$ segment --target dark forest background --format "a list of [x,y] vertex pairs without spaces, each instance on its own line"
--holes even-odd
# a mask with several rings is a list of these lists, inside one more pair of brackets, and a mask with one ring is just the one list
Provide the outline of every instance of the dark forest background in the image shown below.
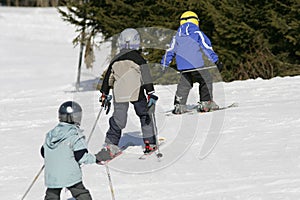
[[[185,10],[191,10],[197,13],[200,19],[200,29],[211,39],[213,47],[224,65],[222,76],[224,81],[240,80],[260,77],[266,79],[277,76],[300,75],[300,0],[224,0],[220,1],[210,0],[191,0],[187,1],[173,0],[91,0],[0,0],[0,5],[5,6],[65,6],[57,8],[63,19],[76,26],[79,34],[74,40],[75,44],[83,44],[85,48],[86,67],[92,67],[94,43],[94,38],[101,33],[105,40],[110,39],[115,45],[116,34],[129,27],[135,28],[150,27],[175,30],[179,27],[179,17]],[[158,63],[165,51],[157,49],[143,48],[144,53],[150,63]],[[167,44],[170,40],[171,32],[163,31],[161,35],[161,44]],[[151,33],[152,30],[145,30],[150,35],[161,34],[157,31]],[[142,41],[146,44],[152,39],[148,37]],[[176,63],[172,63],[172,67],[176,68]],[[169,78],[167,73],[164,78]]]

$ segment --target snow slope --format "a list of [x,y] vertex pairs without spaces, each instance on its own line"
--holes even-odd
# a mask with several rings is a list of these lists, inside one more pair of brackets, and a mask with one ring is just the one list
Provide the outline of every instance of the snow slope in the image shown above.
[[[167,143],[162,147],[163,159],[159,163],[154,156],[144,161],[138,160],[141,150],[141,143],[139,121],[131,107],[128,122],[121,143],[133,141],[136,146],[128,148],[127,152],[109,165],[115,193],[116,200],[135,199],[148,200],[152,199],[167,200],[197,200],[201,199],[214,200],[221,200],[299,199],[300,195],[300,112],[300,76],[296,77],[279,77],[268,80],[259,79],[227,83],[221,82],[215,84],[214,99],[221,105],[226,105],[232,102],[239,102],[239,107],[207,114],[172,116],[165,117],[164,111],[171,109],[176,86],[155,86],[159,98],[156,115],[160,135],[167,138]],[[38,153],[46,133],[57,124],[57,109],[62,102],[72,99],[79,102],[84,110],[82,127],[88,137],[100,108],[98,102],[99,92],[90,89],[103,69],[108,58],[109,48],[105,43],[97,53],[97,61],[93,70],[82,69],[83,91],[76,93],[74,89],[79,49],[73,47],[71,43],[76,34],[74,28],[61,20],[55,9],[49,8],[12,8],[0,7],[0,75],[0,144],[1,150],[0,187],[1,199],[12,200],[20,199],[43,164],[43,160]],[[83,166],[84,182],[91,192],[94,199],[112,199],[105,168],[97,165]],[[110,115],[102,115],[92,136],[89,146],[91,152],[97,152],[101,147]],[[43,199],[45,188],[41,174],[26,198],[32,200]],[[193,105],[198,101],[196,85],[191,92],[188,103]],[[63,190],[61,199],[71,199],[68,191]]]

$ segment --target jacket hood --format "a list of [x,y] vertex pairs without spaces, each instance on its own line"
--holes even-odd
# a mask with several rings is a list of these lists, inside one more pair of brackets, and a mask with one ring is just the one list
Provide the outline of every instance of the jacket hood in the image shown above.
[[75,125],[62,122],[49,132],[48,133],[46,139],[46,144],[50,149],[54,149],[62,142],[68,137],[69,137],[72,135],[76,135],[79,128]]
[[184,24],[179,27],[177,32],[178,36],[183,37],[188,36],[192,34],[196,31],[199,31],[200,30],[198,26],[192,23],[188,22]]

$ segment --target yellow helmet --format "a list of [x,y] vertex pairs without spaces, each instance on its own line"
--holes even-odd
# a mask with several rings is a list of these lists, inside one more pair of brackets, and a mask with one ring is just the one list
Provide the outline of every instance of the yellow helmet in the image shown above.
[[198,26],[199,26],[199,19],[197,15],[197,14],[192,11],[187,11],[183,13],[180,18],[180,25],[183,25],[185,23],[190,22]]

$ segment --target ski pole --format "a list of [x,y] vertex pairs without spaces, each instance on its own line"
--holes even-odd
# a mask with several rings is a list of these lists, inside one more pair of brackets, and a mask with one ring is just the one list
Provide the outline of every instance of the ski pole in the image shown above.
[[88,144],[94,131],[96,126],[101,114],[102,110],[104,109],[108,110],[106,112],[107,115],[110,110],[110,105],[111,107],[110,99],[111,101],[112,97],[111,95],[107,95],[107,100],[102,102],[101,108],[98,114],[93,126],[91,131],[87,140],[87,144]]
[[113,187],[110,173],[109,168],[107,163],[105,164],[106,172],[108,177],[110,189],[112,198],[112,200],[115,200],[114,190]]
[[[157,151],[158,152],[157,155],[158,158],[160,158],[164,155],[160,152],[160,150],[158,142],[159,137],[158,139],[158,133],[156,123],[155,115],[154,114],[155,110],[154,108],[152,114],[151,112],[151,117],[153,125],[155,138],[156,141]],[[154,104],[153,106],[155,106]]]
[[25,200],[24,199],[28,193],[31,189],[34,184],[37,180],[40,175],[44,169],[45,165],[43,165],[40,170],[39,170],[37,174],[30,185],[21,199],[21,200]]
[[102,105],[101,108],[98,114],[93,126],[91,131],[87,140],[87,144],[88,144],[94,131],[96,126],[101,114],[104,107]]
[[[181,72],[183,73],[188,72],[192,72],[201,71],[205,70],[212,69],[216,68],[217,70],[217,66],[215,65],[207,67],[193,69],[189,70],[185,70]],[[177,73],[182,73],[180,72],[178,71]]]
[[87,140],[87,144],[88,144],[94,131],[96,126],[101,114],[103,109],[104,109],[108,110],[106,112],[107,115],[110,110],[111,103],[110,102],[112,98],[112,96],[111,95],[107,95],[107,99],[106,100],[102,102],[101,108],[98,114],[93,126],[91,131]]

